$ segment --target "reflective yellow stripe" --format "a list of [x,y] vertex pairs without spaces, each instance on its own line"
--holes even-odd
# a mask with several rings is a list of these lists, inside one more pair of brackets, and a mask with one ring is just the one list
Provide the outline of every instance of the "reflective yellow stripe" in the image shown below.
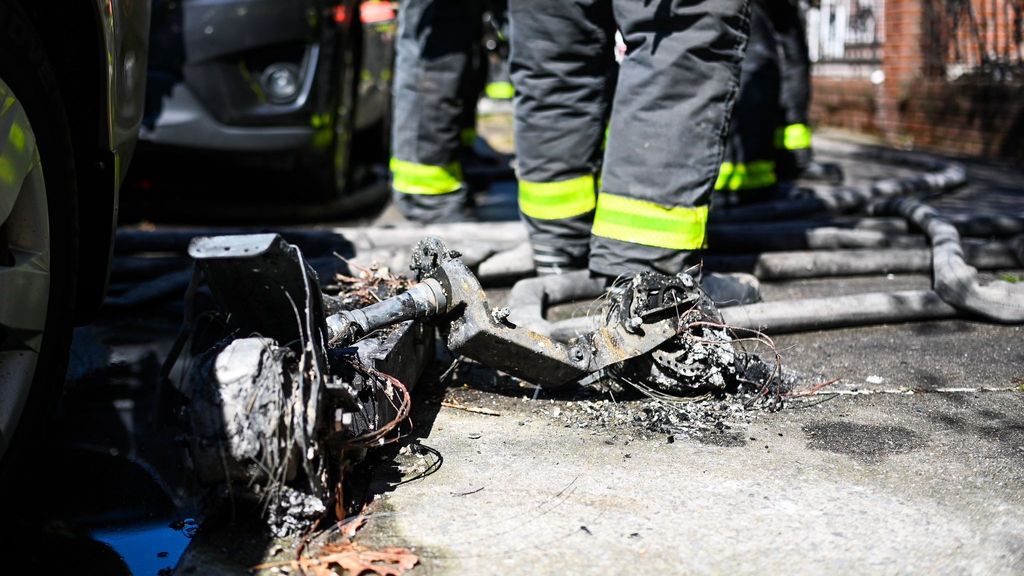
[[602,192],[598,198],[594,223],[592,229],[594,235],[621,241],[676,250],[692,250],[704,247],[706,226],[708,215],[708,206],[686,207],[667,207],[655,203]]
[[400,193],[423,195],[436,195],[454,192],[462,188],[462,174],[460,165],[456,162],[445,166],[440,166],[421,164],[390,158],[390,169],[392,173],[392,187]]
[[512,99],[514,96],[514,86],[509,82],[490,82],[485,87],[485,93],[488,98],[495,99]]
[[596,202],[595,178],[591,174],[567,180],[555,182],[531,182],[520,179],[518,196],[520,210],[527,216],[538,219],[549,220],[567,218],[582,215],[594,209]]
[[756,161],[748,164],[724,162],[721,167],[715,186],[715,190],[728,190],[733,191],[760,188],[766,187],[776,183],[775,163],[771,161]]
[[806,149],[811,147],[812,131],[807,125],[798,123],[778,128],[775,134],[775,144],[776,148],[791,150]]
[[18,123],[13,123],[10,128],[8,136],[8,140],[18,154],[23,153],[25,150],[26,139],[24,130]]
[[477,136],[477,131],[473,128],[465,128],[460,133],[460,140],[462,145],[466,147],[471,147],[475,143]]

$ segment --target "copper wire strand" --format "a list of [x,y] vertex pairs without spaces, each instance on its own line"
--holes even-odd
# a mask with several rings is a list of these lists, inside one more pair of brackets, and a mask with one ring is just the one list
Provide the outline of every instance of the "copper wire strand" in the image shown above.
[[[350,447],[371,448],[398,441],[401,437],[401,434],[385,439],[388,434],[397,428],[404,421],[408,418],[411,411],[411,396],[407,388],[399,379],[368,366],[349,360],[350,364],[357,370],[361,370],[365,374],[379,379],[390,385],[392,389],[388,391],[388,398],[397,412],[394,418],[376,430],[352,438],[347,444]],[[397,407],[394,403],[394,393],[396,389],[401,398]]]

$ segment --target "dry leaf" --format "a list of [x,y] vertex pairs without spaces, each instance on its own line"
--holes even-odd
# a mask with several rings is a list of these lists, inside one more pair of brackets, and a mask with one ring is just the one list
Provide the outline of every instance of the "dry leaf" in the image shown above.
[[356,534],[366,523],[368,518],[365,514],[362,513],[357,516],[347,521],[342,525],[340,527],[340,532],[343,537],[348,540],[353,539]]
[[379,576],[401,576],[419,563],[419,557],[406,548],[391,547],[374,550],[352,542],[344,542],[339,544],[326,544],[318,556],[282,563],[263,564],[253,567],[257,570],[286,565],[315,576],[338,576],[332,569],[336,566],[343,569],[348,576],[359,576],[365,574],[371,574]]
[[356,544],[347,544],[336,547],[340,549],[330,552],[334,546],[325,546],[325,554],[319,558],[321,562],[331,565],[337,565],[347,571],[351,576],[355,576],[367,573],[375,574],[379,576],[400,576],[415,566],[419,560],[417,556],[407,549],[403,548],[384,548],[377,550],[371,550]]

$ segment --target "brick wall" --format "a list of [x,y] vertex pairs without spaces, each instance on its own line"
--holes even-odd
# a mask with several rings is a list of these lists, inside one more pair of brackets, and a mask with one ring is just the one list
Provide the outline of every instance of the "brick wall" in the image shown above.
[[812,112],[812,122],[820,124],[876,134],[881,133],[877,122],[877,89],[869,80],[859,79],[842,79],[816,78],[813,87]]
[[912,93],[899,102],[900,135],[906,144],[954,153],[1020,159],[1024,159],[1024,82],[990,82],[983,78],[961,78],[952,82],[934,79],[919,82]]
[[948,153],[1024,159],[1024,13],[1024,4],[1019,0],[886,0],[884,11],[884,40],[880,69],[885,79],[876,85],[866,78],[839,78],[815,74],[812,119],[820,124],[850,128],[880,135],[893,144],[926,148]]

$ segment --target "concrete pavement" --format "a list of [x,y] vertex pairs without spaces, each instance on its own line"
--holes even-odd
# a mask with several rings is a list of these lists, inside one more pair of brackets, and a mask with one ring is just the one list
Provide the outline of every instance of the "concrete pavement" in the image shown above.
[[[501,412],[496,418],[443,407],[419,441],[443,455],[443,465],[432,475],[393,488],[379,484],[386,514],[370,522],[362,538],[383,545],[410,545],[422,554],[422,574],[826,574],[1020,574],[1024,564],[1024,393],[873,395],[837,398],[812,407],[794,402],[783,412],[762,415],[726,445],[686,438],[642,437],[626,430],[570,428],[553,415],[558,403],[481,396],[473,402]],[[412,453],[395,460],[411,476],[424,466],[423,459]]]

